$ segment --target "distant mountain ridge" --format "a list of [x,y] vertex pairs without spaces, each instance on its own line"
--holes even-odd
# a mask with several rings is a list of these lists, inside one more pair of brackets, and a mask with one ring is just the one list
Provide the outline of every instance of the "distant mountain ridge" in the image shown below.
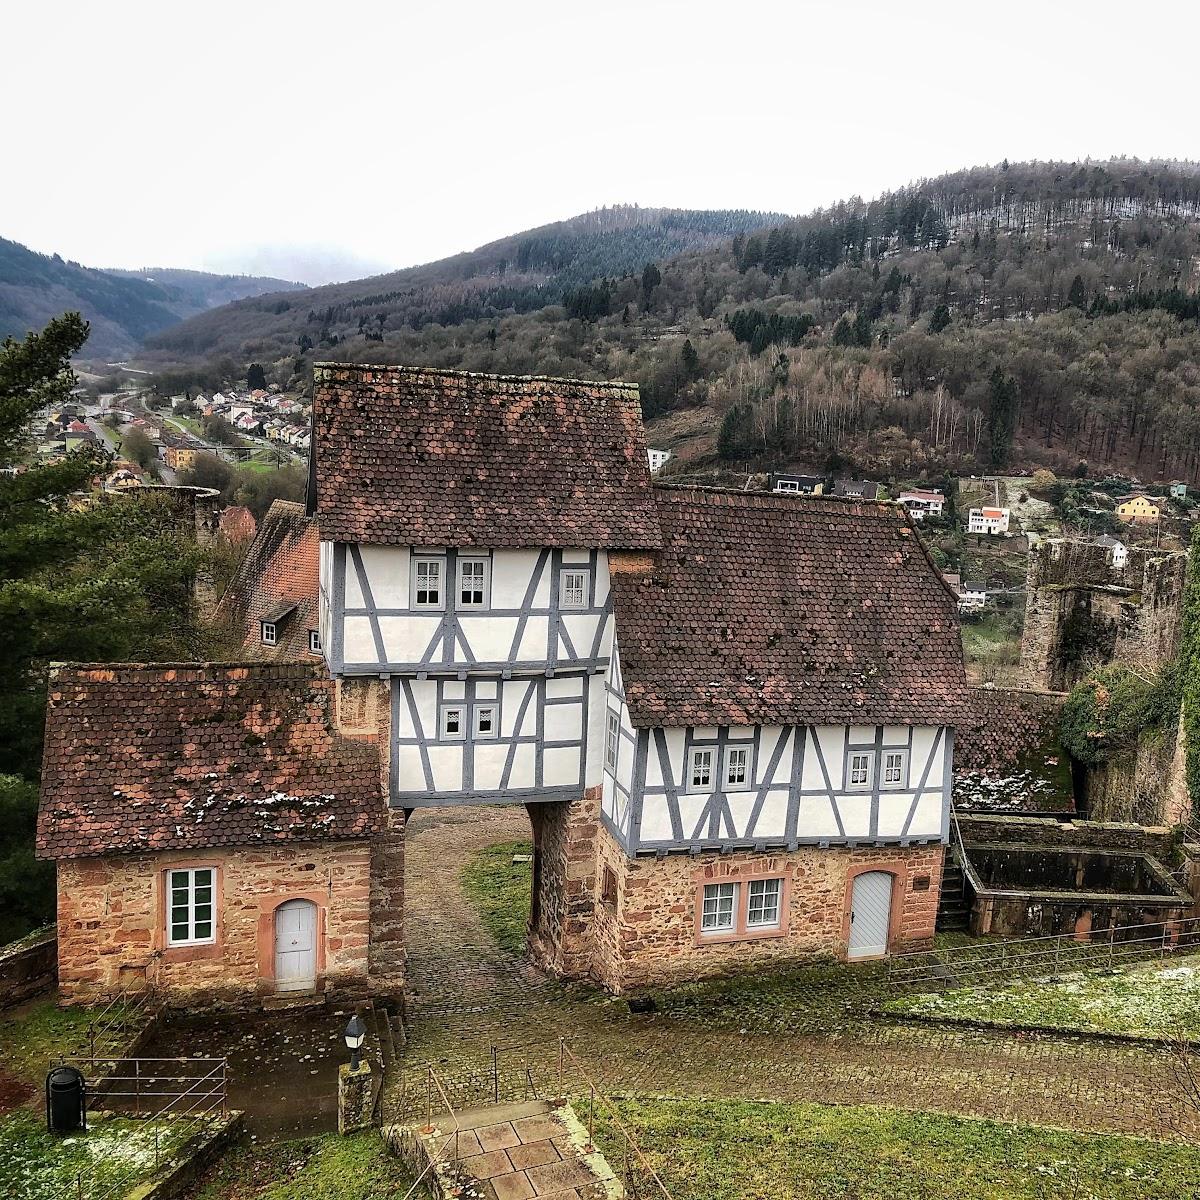
[[513,235],[445,259],[362,280],[313,288],[296,303],[285,297],[260,297],[203,315],[147,340],[147,359],[161,363],[217,356],[244,357],[252,345],[256,356],[270,359],[299,351],[302,339],[333,346],[323,331],[349,324],[363,337],[376,341],[383,329],[400,325],[417,330],[429,324],[448,325],[510,313],[530,312],[561,301],[572,291],[601,278],[640,272],[645,265],[702,250],[789,219],[782,214],[744,210],[695,210],[617,205]]
[[14,241],[0,238],[0,339],[11,336],[19,338],[66,310],[79,310],[91,324],[91,335],[85,349],[86,357],[123,357],[136,350],[144,338],[201,312],[248,296],[301,289],[302,285],[283,280],[245,276],[226,276],[186,270],[168,269],[133,271],[90,268],[54,255],[39,254]]

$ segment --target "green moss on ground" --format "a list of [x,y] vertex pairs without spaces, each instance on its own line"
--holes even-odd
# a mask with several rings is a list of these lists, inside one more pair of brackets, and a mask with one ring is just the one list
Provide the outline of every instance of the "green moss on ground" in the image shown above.
[[970,1022],[1009,1027],[1033,1027],[1075,1032],[1143,1037],[1154,1039],[1183,1037],[1200,1042],[1200,958],[1193,957],[1166,965],[1159,963],[1114,973],[1073,973],[1055,981],[1031,981],[1002,988],[964,988],[935,993],[899,996],[885,1002],[880,1011],[922,1016],[954,1022]]
[[342,1137],[333,1134],[287,1142],[254,1145],[245,1139],[223,1157],[200,1183],[193,1200],[319,1200],[376,1200],[388,1197],[403,1197],[414,1182],[403,1162],[390,1154],[380,1136],[371,1130],[354,1136]]
[[[1110,1200],[1193,1200],[1200,1167],[1200,1148],[1111,1135],[1090,1135],[930,1114],[864,1107],[658,1099],[620,1101],[617,1108],[675,1200],[794,1200],[839,1197],[856,1200],[1068,1200],[1100,1196]],[[612,1122],[597,1112],[596,1137],[613,1164],[624,1161]]]
[[89,1116],[89,1130],[64,1136],[48,1133],[42,1113],[20,1108],[0,1118],[0,1194],[8,1200],[57,1200],[58,1196],[75,1195],[70,1189],[82,1175],[85,1195],[106,1193],[106,1189],[122,1185],[113,1194],[122,1196],[127,1188],[150,1178],[189,1140],[194,1128],[177,1129],[168,1122],[159,1125],[156,1159],[155,1131],[150,1122],[109,1116]]
[[84,1041],[87,1025],[100,1010],[87,1007],[58,1008],[53,1000],[40,1000],[21,1006],[0,1018],[0,1073],[40,1087],[50,1066],[62,1057],[77,1054]]
[[465,892],[480,914],[486,926],[502,949],[517,956],[524,952],[531,904],[532,862],[512,863],[513,855],[532,855],[532,845],[526,842],[509,842],[492,845],[476,852],[463,869],[462,881]]

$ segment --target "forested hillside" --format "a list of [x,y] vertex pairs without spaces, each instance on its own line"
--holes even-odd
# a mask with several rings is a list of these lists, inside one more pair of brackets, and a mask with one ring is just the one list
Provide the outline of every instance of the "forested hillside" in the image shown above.
[[[239,363],[267,360],[278,376],[302,381],[314,359],[425,363],[479,370],[631,379],[641,387],[654,438],[691,458],[759,469],[787,463],[853,468],[887,476],[1041,463],[1069,470],[1085,459],[1096,469],[1124,468],[1149,477],[1196,476],[1200,465],[1200,169],[1192,164],[1118,161],[1102,164],[1000,164],[914,184],[868,203],[855,199],[806,217],[734,232],[714,245],[590,274],[601,258],[560,259],[557,302],[522,313],[540,297],[529,271],[513,273],[519,238],[488,262],[477,258],[454,283],[441,263],[406,274],[405,286],[385,291],[378,280],[316,291],[297,302],[250,301],[203,316],[155,340],[159,362],[221,352]],[[505,289],[521,278],[520,302]]]
[[145,358],[162,363],[195,362],[198,357],[275,358],[320,344],[326,349],[347,340],[379,345],[395,330],[457,325],[502,313],[525,313],[565,301],[573,292],[596,280],[642,270],[644,264],[724,243],[734,234],[751,232],[787,219],[780,214],[739,211],[706,211],[642,208],[630,205],[606,208],[516,235],[443,260],[355,282],[318,287],[301,298],[266,297],[213,312],[149,341]]
[[85,267],[57,256],[36,253],[17,243],[0,238],[0,340],[8,336],[20,338],[65,311],[79,311],[92,325],[87,354],[108,358],[130,354],[147,336],[208,309],[242,297],[301,287],[286,281],[245,276],[225,276],[189,271],[109,271]]

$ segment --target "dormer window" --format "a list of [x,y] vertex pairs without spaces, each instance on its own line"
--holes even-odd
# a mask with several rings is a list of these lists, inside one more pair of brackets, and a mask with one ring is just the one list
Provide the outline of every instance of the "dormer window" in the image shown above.
[[487,607],[488,577],[489,560],[481,557],[460,557],[458,561],[458,593],[457,608],[462,609],[483,609]]
[[277,625],[273,622],[262,621],[261,624],[261,638],[262,644],[269,646],[275,646],[277,643]]
[[314,629],[309,629],[309,652],[315,654],[321,654],[322,648],[319,631]]
[[294,602],[282,601],[263,613],[260,619],[260,631],[261,643],[265,646],[274,647],[279,644],[283,633],[285,623],[295,611],[297,606]]
[[412,588],[412,607],[416,609],[433,609],[440,610],[444,608],[443,582],[444,559],[437,557],[414,558],[411,578]]

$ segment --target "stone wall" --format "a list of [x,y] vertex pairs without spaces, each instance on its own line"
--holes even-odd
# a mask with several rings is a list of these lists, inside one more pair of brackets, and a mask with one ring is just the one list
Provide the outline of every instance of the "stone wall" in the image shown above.
[[16,1004],[53,986],[56,978],[57,956],[57,937],[53,926],[0,948],[0,1010]]
[[[594,979],[617,992],[748,970],[818,956],[844,956],[849,935],[849,907],[853,876],[868,870],[888,870],[895,875],[890,946],[893,951],[923,948],[933,940],[944,850],[941,845],[852,849],[804,847],[794,851],[713,853],[628,859],[603,827],[596,836],[597,883],[603,887],[605,865],[616,872],[615,903],[597,899],[598,918],[593,924],[591,972]],[[696,923],[698,889],[713,881],[766,876],[785,878],[784,932],[777,936],[755,936],[741,940],[713,941],[699,938]]]
[[597,837],[601,830],[600,817],[601,787],[587,789],[581,801],[528,804],[534,839],[534,873],[529,945],[532,959],[551,973],[572,978],[585,978],[591,975],[592,945],[594,934],[594,912],[598,891]]
[[388,815],[388,828],[372,840],[371,852],[369,970],[373,983],[382,989],[394,992],[402,991],[406,974],[406,955],[404,935],[405,893],[405,815],[402,810],[390,809]]
[[1014,816],[1006,815],[960,815],[957,821],[966,845],[1027,844],[1053,848],[1137,851],[1165,860],[1172,855],[1174,837],[1167,827],[1148,827],[1140,824]]
[[1067,691],[1093,668],[1117,660],[1137,669],[1154,671],[1173,656],[1178,646],[1186,554],[1131,547],[1124,567],[1118,571],[1109,565],[1105,549],[1083,541],[1050,539],[1038,544],[1029,557],[1025,624],[1022,641],[1021,674],[1028,688]]
[[[241,1003],[274,991],[274,909],[286,900],[305,897],[317,905],[317,989],[329,992],[362,990],[368,973],[371,847],[367,840],[147,855],[119,855],[58,861],[58,956],[60,995],[67,1002],[86,1001],[149,985],[162,991],[172,1002],[193,1005],[220,1002]],[[216,867],[217,941],[210,946],[166,947],[165,869],[180,867]]]
[[1186,819],[1191,809],[1187,793],[1181,728],[1178,724],[1166,734],[1143,731],[1132,754],[1086,768],[1084,784],[1087,816],[1096,821],[1133,822],[1151,825],[1172,825]]

